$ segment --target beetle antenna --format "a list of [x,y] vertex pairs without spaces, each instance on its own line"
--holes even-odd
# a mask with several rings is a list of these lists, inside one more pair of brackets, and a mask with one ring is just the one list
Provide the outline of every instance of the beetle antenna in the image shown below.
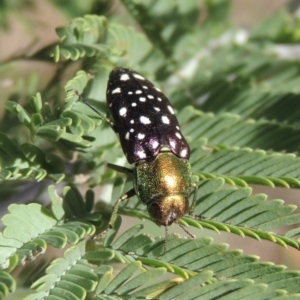
[[187,230],[188,229],[181,224],[179,222],[178,224],[185,232],[186,233],[192,238],[195,238],[197,236],[193,234]]
[[165,233],[164,248],[164,255],[166,252],[167,243],[168,237],[168,227],[169,226],[165,225]]

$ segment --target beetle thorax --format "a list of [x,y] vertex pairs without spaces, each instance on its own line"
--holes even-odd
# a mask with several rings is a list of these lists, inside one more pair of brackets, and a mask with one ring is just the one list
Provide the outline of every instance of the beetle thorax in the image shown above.
[[190,163],[185,159],[179,158],[170,152],[162,152],[152,161],[138,164],[134,170],[134,177],[133,179],[135,191],[140,201],[147,205],[149,213],[156,223],[161,225],[168,226],[183,216],[188,211],[188,196],[191,185]]

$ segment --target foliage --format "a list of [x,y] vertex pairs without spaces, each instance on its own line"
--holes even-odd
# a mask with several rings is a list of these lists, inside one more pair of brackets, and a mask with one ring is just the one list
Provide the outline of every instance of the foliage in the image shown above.
[[[59,66],[55,75],[43,89],[35,87],[36,93],[23,103],[16,95],[21,94],[17,86],[11,99],[6,102],[6,113],[1,121],[0,146],[1,177],[0,201],[15,199],[2,219],[4,229],[0,236],[0,300],[22,287],[27,287],[27,299],[250,299],[298,299],[300,294],[300,273],[272,263],[259,261],[256,256],[243,254],[241,250],[229,250],[226,244],[214,243],[212,237],[187,239],[175,234],[169,236],[164,253],[165,239],[141,232],[144,226],[140,223],[119,234],[122,218],[118,217],[113,229],[97,240],[90,238],[96,233],[100,233],[106,228],[114,202],[133,186],[131,180],[106,168],[107,162],[126,166],[117,138],[97,114],[79,100],[78,93],[83,95],[99,112],[106,115],[105,93],[109,71],[116,66],[130,67],[156,83],[170,98],[191,148],[191,163],[198,190],[194,213],[179,220],[181,225],[254,238],[253,244],[264,239],[285,247],[299,249],[300,217],[295,205],[287,204],[282,199],[270,199],[264,194],[255,194],[249,185],[253,183],[271,187],[300,188],[299,156],[299,62],[290,55],[289,60],[280,56],[280,49],[290,50],[290,44],[299,42],[299,20],[282,9],[249,32],[241,31],[230,23],[228,16],[232,4],[228,0],[185,1],[123,0],[123,9],[95,0],[82,7],[79,2],[69,11],[66,2],[61,10],[73,17],[80,12],[90,12],[57,27],[58,42],[47,47],[52,54],[43,49],[31,55],[30,59],[49,61],[49,55],[53,58],[52,65]],[[144,207],[135,196],[121,205],[119,214],[144,219],[150,219]],[[112,191],[101,194],[101,202],[90,189],[82,196],[86,186],[99,186]],[[63,249],[63,254],[55,259],[47,257],[49,247]],[[0,6],[1,15],[5,16],[14,7],[5,0]],[[41,202],[39,195],[47,189],[52,206]],[[12,58],[0,68],[2,78],[11,67]],[[30,95],[35,84],[20,84],[24,88],[23,95]],[[28,191],[33,189],[37,195],[27,200]],[[16,10],[22,6],[21,1],[16,1]],[[61,101],[63,85],[66,99]],[[126,24],[138,25],[140,31]],[[28,272],[29,268],[38,272]]]

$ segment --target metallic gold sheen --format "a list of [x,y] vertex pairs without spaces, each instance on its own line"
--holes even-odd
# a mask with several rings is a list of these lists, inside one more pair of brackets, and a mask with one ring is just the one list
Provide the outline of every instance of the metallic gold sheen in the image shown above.
[[133,179],[134,187],[136,194],[140,200],[142,202],[147,205],[149,213],[157,224],[167,226],[178,220],[187,212],[189,207],[188,198],[191,186],[191,168],[188,160],[176,156],[169,151],[165,152],[160,152],[156,158],[152,161],[138,164],[134,170]]

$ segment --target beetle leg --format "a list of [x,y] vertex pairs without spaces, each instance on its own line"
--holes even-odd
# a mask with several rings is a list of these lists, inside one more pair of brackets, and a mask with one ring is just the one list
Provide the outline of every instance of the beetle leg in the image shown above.
[[109,163],[108,162],[107,167],[118,172],[123,173],[127,175],[131,175],[133,174],[133,170],[125,167]]
[[132,189],[127,192],[121,197],[119,198],[113,208],[113,211],[109,221],[108,228],[99,234],[94,235],[93,238],[93,239],[97,239],[105,235],[108,231],[112,229],[117,216],[118,209],[121,202],[134,196],[135,195],[135,191],[136,190]]
[[192,215],[195,208],[197,198],[197,194],[198,188],[196,184],[197,183],[192,183],[192,186],[194,190],[194,194],[192,203],[189,209],[189,212],[187,212],[191,215]]
[[119,133],[118,132],[113,121],[108,118],[107,118],[104,116],[96,109],[85,100],[79,92],[75,89],[71,89],[67,91],[67,93],[72,91],[73,92],[75,93],[82,102],[94,111],[94,112],[100,116],[101,120],[105,121],[112,129],[115,133]]
[[135,191],[133,188],[127,192],[121,197],[118,199],[113,209],[113,210],[109,223],[108,227],[107,231],[108,230],[112,229],[116,218],[120,203],[123,201],[132,197],[135,195]]

